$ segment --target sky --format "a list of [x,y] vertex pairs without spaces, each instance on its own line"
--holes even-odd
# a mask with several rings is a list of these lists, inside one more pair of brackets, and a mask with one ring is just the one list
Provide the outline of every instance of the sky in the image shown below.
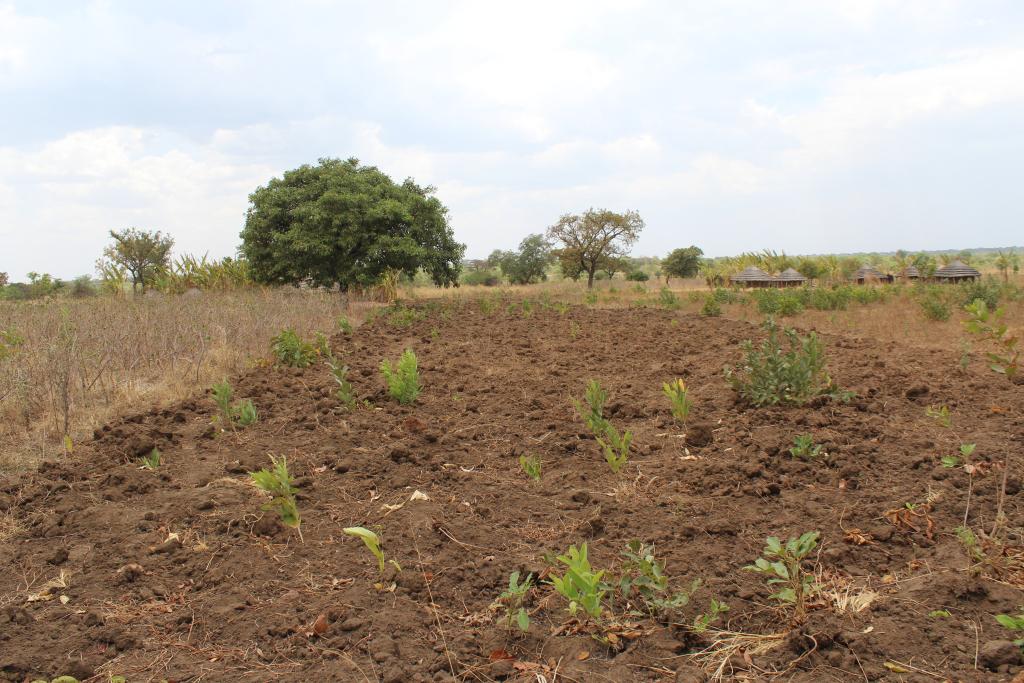
[[541,232],[563,214],[598,208],[639,211],[647,224],[633,254],[659,255],[695,243],[711,256],[770,248],[792,254],[1021,245],[1024,164],[1024,2],[901,0],[656,1],[650,0],[403,2],[334,2],[326,0],[178,0],[168,3],[126,1],[0,0],[0,268],[17,281],[33,270],[67,278],[92,272],[112,229],[134,226],[171,233],[178,253],[234,255],[251,192],[285,170],[325,157],[356,157],[400,181],[406,177],[434,186],[470,259],[515,246],[528,234]]

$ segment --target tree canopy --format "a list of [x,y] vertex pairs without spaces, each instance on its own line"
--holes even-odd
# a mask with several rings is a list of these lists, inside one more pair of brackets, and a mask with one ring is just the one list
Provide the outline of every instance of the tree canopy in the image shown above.
[[703,251],[694,245],[686,248],[678,248],[669,253],[661,263],[661,268],[667,284],[671,277],[684,278],[689,278],[697,276],[700,268]]
[[104,250],[104,257],[113,263],[124,267],[132,277],[133,291],[141,286],[142,290],[155,279],[160,270],[169,266],[170,252],[174,242],[173,238],[158,231],[152,232],[131,227],[120,232],[111,230],[110,235],[115,242]]
[[635,210],[621,214],[606,210],[589,209],[581,215],[565,214],[553,225],[549,227],[547,233],[549,238],[561,243],[563,247],[557,254],[565,276],[575,279],[585,272],[588,277],[588,288],[592,288],[596,272],[607,266],[611,267],[615,260],[626,255],[630,246],[637,240],[644,226],[643,220]]
[[550,243],[542,234],[532,234],[523,239],[520,244],[518,250],[512,251],[495,250],[488,258],[488,264],[493,267],[499,267],[511,284],[526,284],[546,280],[547,276],[546,270],[553,257]]
[[398,185],[376,167],[360,165],[356,158],[345,160],[321,159],[316,166],[302,165],[252,192],[243,231],[241,252],[249,260],[254,281],[270,284],[307,284],[345,289],[377,285],[387,273],[401,272],[412,277],[421,267],[437,285],[457,285],[465,245],[456,242],[447,219],[447,210],[433,194],[435,188],[418,186],[411,178]]

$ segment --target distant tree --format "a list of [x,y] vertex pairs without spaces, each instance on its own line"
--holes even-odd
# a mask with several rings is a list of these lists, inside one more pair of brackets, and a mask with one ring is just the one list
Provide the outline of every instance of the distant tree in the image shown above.
[[119,232],[111,230],[110,235],[115,242],[104,250],[104,257],[110,262],[126,269],[131,276],[133,292],[141,286],[142,292],[154,280],[160,270],[169,266],[171,249],[174,242],[173,238],[158,231],[150,232],[132,227]]
[[799,257],[796,262],[795,269],[802,275],[810,280],[816,280],[822,277],[825,273],[820,259],[813,257]]
[[507,251],[495,250],[488,259],[488,264],[493,267],[499,267],[511,284],[526,284],[546,280],[547,276],[547,268],[553,259],[551,245],[542,234],[532,234],[523,239],[517,251]]
[[574,281],[578,281],[584,271],[582,266],[580,257],[575,250],[569,249],[557,249],[552,252],[558,263],[563,277]]
[[348,288],[378,285],[388,273],[404,273],[412,277],[421,267],[437,286],[457,285],[465,246],[454,239],[445,208],[435,196],[433,187],[421,187],[409,178],[399,185],[375,167],[360,165],[357,159],[321,159],[316,166],[306,165],[287,172],[252,193],[243,231],[241,252],[249,260],[254,281],[264,283],[297,284],[305,282],[316,286]]
[[7,272],[0,272],[0,287],[6,287],[9,282],[9,278]]
[[669,253],[661,262],[661,270],[668,285],[671,277],[684,278],[696,277],[699,272],[703,251],[694,245],[686,248],[678,248]]
[[633,270],[626,275],[626,279],[629,281],[640,282],[645,282],[649,280],[650,276],[645,272],[641,270]]
[[912,261],[912,265],[917,268],[922,278],[929,278],[934,276],[937,266],[935,258],[928,254],[921,252],[914,256]]
[[617,257],[613,256],[603,260],[600,269],[608,279],[613,279],[615,274],[620,271],[627,272],[631,269],[631,265],[628,259],[624,257]]
[[626,255],[628,249],[638,238],[644,226],[643,220],[635,210],[620,214],[606,210],[589,209],[581,215],[567,214],[561,216],[558,222],[548,228],[547,234],[549,238],[562,244],[564,248],[557,254],[565,272],[568,260],[570,272],[578,268],[577,274],[587,273],[588,278],[587,287],[592,288],[596,272],[610,260]]

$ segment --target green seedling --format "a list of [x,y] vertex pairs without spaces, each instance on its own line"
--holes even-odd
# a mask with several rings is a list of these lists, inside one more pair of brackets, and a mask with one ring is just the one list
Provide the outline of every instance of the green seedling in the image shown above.
[[987,559],[976,534],[968,526],[959,526],[954,530],[957,538],[963,547],[969,558],[974,563],[982,563]]
[[155,470],[161,465],[161,454],[158,448],[154,447],[151,452],[140,459],[142,469]]
[[943,609],[939,610],[933,610],[927,615],[931,618],[950,618],[952,615],[948,610]]
[[814,459],[821,455],[822,450],[822,446],[814,443],[813,436],[809,434],[804,434],[794,437],[794,446],[789,449],[789,451],[793,457],[805,459]]
[[593,619],[600,620],[603,610],[603,601],[609,589],[602,581],[604,570],[594,571],[589,563],[587,544],[583,543],[578,550],[575,545],[569,547],[567,554],[557,556],[556,561],[565,567],[565,573],[560,576],[552,571],[551,582],[557,593],[564,597],[569,602],[568,609],[570,615],[575,616],[580,608]]
[[233,430],[236,426],[246,427],[258,421],[258,414],[251,399],[246,399],[242,401],[233,401],[233,390],[227,380],[213,385],[211,392],[218,411],[218,416],[214,419],[222,424],[230,425]]
[[959,448],[960,456],[945,456],[940,460],[945,468],[954,468],[960,466],[961,464],[969,462],[970,457],[976,449],[976,444],[961,444]]
[[[378,561],[378,567],[380,575],[383,576],[385,569],[385,558],[380,537],[374,532],[364,527],[350,527],[342,529],[344,534],[360,538],[368,549]],[[398,562],[392,559],[387,562],[395,567],[398,571],[402,570]]]
[[698,633],[703,633],[725,613],[729,611],[729,607],[727,603],[719,601],[715,598],[711,598],[708,612],[697,615],[694,620],[693,625],[693,630]]
[[813,572],[806,571],[803,566],[804,561],[817,545],[819,531],[805,532],[800,537],[792,537],[783,545],[778,537],[768,537],[761,557],[757,558],[754,564],[745,566],[744,569],[766,575],[767,585],[780,587],[770,597],[782,604],[793,607],[794,622],[801,622],[806,614],[806,600],[819,591]]
[[301,339],[294,330],[289,328],[284,330],[272,340],[272,352],[279,363],[286,366],[304,368],[313,364],[318,354],[317,348],[312,344]]
[[[1024,632],[1024,610],[1016,616],[1004,614],[996,615],[995,619],[999,624],[1005,628],[1015,632]],[[1013,642],[1024,651],[1024,638],[1013,640]]]
[[258,415],[254,405],[251,399],[246,399],[237,403],[234,407],[234,417],[237,424],[242,427],[246,427],[258,421]]
[[287,461],[285,457],[278,459],[271,456],[272,469],[264,468],[250,474],[252,481],[260,489],[272,495],[272,500],[263,506],[263,510],[273,510],[277,512],[284,524],[297,530],[301,539],[301,519],[297,508],[295,496],[294,481],[287,468]]
[[677,421],[685,426],[687,420],[692,406],[692,401],[688,395],[688,389],[682,379],[677,379],[672,382],[663,384],[663,392],[670,401],[672,408],[672,415]]
[[575,321],[570,321],[569,330],[570,337],[574,342],[578,337],[581,330],[581,326]]
[[338,319],[337,323],[338,327],[344,334],[349,335],[353,334],[353,327],[351,323],[347,317],[342,316]]
[[337,398],[345,407],[350,409],[354,407],[357,401],[355,397],[353,388],[347,377],[349,370],[347,366],[340,363],[332,354],[326,357],[325,362],[329,369],[334,380],[338,387],[336,394]]
[[523,471],[532,479],[539,482],[542,475],[542,462],[540,457],[536,455],[526,455],[524,454],[519,456],[519,462]]
[[402,405],[408,405],[414,402],[422,390],[418,368],[418,362],[415,353],[410,349],[406,349],[395,366],[387,360],[382,360],[380,368],[383,375],[390,395]]
[[719,300],[713,296],[707,296],[701,310],[701,315],[708,317],[718,317],[722,315],[722,309]]
[[669,594],[669,580],[665,572],[665,562],[656,558],[654,546],[645,544],[635,539],[628,542],[626,550],[621,553],[625,560],[621,569],[622,573],[619,583],[619,589],[622,595],[628,598],[632,591],[637,591],[649,614],[654,615],[673,609],[682,608],[689,604],[692,596],[702,585],[701,578],[694,579],[687,590]]
[[529,615],[523,605],[526,595],[534,587],[533,575],[529,574],[522,582],[519,581],[520,571],[513,571],[510,576],[508,586],[498,597],[496,604],[504,606],[506,611],[506,629],[511,630],[514,619],[519,630],[525,633],[529,630],[530,620]]
[[970,317],[964,323],[967,330],[981,339],[993,343],[998,351],[986,353],[990,369],[997,373],[1006,375],[1011,381],[1019,370],[1021,350],[1018,345],[1020,339],[1008,333],[1008,327],[1004,320],[1005,312],[1003,308],[997,308],[990,312],[984,299],[975,299],[972,303],[964,307]]
[[607,400],[608,394],[601,386],[597,380],[589,380],[585,394],[586,409],[578,400],[571,399],[578,413],[590,431],[597,436],[603,433],[606,422],[603,416],[604,405]]
[[948,406],[944,405],[938,407],[932,406],[928,406],[925,411],[926,416],[933,419],[946,429],[951,428],[952,424],[951,419],[951,415]]
[[597,441],[603,449],[604,456],[613,473],[618,473],[628,461],[632,435],[631,431],[627,430],[620,435],[617,429],[609,422],[604,422],[604,438],[596,437]]

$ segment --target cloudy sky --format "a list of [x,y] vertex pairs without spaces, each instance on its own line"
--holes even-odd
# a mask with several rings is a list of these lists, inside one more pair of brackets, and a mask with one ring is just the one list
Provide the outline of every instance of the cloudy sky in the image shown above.
[[234,254],[250,191],[285,170],[324,156],[355,157],[392,175],[434,185],[470,258],[512,246],[567,213],[594,207],[638,210],[648,223],[635,254],[656,254],[695,242],[712,256],[771,247],[793,253],[1021,245],[1024,147],[1024,3],[950,0],[659,1],[382,2],[179,0],[175,2],[0,0],[0,268],[17,279],[33,269],[67,277],[90,272],[110,230],[133,225],[172,233],[180,251],[219,256]]

